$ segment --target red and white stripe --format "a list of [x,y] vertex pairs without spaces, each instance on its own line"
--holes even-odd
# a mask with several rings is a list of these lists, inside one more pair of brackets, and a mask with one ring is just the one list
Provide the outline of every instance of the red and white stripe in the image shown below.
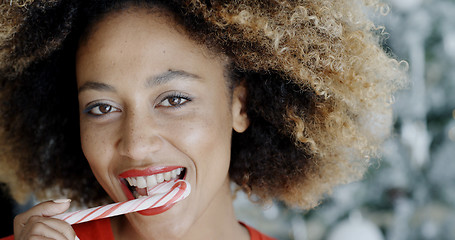
[[190,194],[191,190],[190,184],[184,180],[174,180],[176,181],[165,182],[154,187],[148,190],[148,197],[141,197],[137,199],[97,207],[53,216],[53,218],[64,220],[70,224],[75,224],[100,219],[129,213],[163,206],[175,203],[185,198]]

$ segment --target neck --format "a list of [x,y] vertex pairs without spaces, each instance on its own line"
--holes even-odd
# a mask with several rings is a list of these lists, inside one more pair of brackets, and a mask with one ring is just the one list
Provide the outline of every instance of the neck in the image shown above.
[[233,197],[230,188],[229,181],[226,181],[223,190],[225,192],[217,195],[222,197],[219,197],[210,203],[211,206],[208,207],[206,212],[202,215],[189,231],[185,239],[249,239],[248,230],[239,224],[235,216],[233,204]]

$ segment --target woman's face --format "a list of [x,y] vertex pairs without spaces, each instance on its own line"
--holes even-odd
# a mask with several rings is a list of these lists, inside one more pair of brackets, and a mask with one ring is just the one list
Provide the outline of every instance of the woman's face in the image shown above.
[[[191,184],[192,192],[188,198],[176,204],[156,210],[127,215],[128,223],[143,234],[162,234],[158,229],[165,229],[167,234],[184,234],[195,225],[201,225],[202,221],[215,221],[212,216],[222,213],[224,205],[230,198],[228,171],[230,160],[231,139],[232,129],[241,132],[247,128],[248,120],[243,110],[244,88],[236,87],[232,94],[228,90],[225,67],[228,59],[223,56],[216,56],[204,47],[190,40],[168,16],[134,8],[127,11],[112,13],[96,24],[87,39],[80,46],[77,53],[76,69],[79,98],[82,148],[96,178],[114,201],[123,201],[145,194],[145,189],[161,181],[176,178],[184,178]],[[127,178],[134,183],[137,187],[128,187]]]

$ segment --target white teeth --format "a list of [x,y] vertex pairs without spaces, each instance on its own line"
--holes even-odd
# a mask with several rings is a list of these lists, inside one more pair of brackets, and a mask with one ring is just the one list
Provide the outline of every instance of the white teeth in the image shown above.
[[[177,179],[177,176],[180,175],[183,170],[183,168],[179,168],[168,172],[151,175],[147,176],[131,177],[125,178],[129,185],[134,187],[141,188],[151,188],[162,182]],[[138,191],[134,191],[136,199],[137,198],[141,195],[136,192]]]
[[157,185],[156,176],[154,175],[150,175],[152,176],[147,176],[147,187],[151,188],[152,187],[156,185]]
[[129,185],[133,186],[132,179],[130,178],[126,178],[127,182],[128,180]]
[[137,187],[139,188],[143,188],[147,187],[146,179],[143,177],[137,177]]
[[158,183],[160,183],[164,181],[164,176],[161,172],[160,174],[156,174],[157,182]]
[[168,181],[171,179],[171,172],[167,172],[165,173],[164,174],[164,178],[167,182]]

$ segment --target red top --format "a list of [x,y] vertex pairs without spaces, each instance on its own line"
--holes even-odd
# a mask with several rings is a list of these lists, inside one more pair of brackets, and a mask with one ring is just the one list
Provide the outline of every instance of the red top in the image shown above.
[[[73,225],[73,229],[75,230],[77,236],[82,240],[114,240],[114,238],[109,218],[78,224]],[[275,239],[261,233],[255,229],[243,223],[240,223],[248,229],[251,239],[252,240],[273,240]],[[14,236],[11,236],[0,239],[1,240],[14,240]]]
[[247,228],[249,232],[250,238],[252,240],[275,240],[275,238],[272,238],[266,235],[251,227],[241,222],[240,223],[240,224]]

